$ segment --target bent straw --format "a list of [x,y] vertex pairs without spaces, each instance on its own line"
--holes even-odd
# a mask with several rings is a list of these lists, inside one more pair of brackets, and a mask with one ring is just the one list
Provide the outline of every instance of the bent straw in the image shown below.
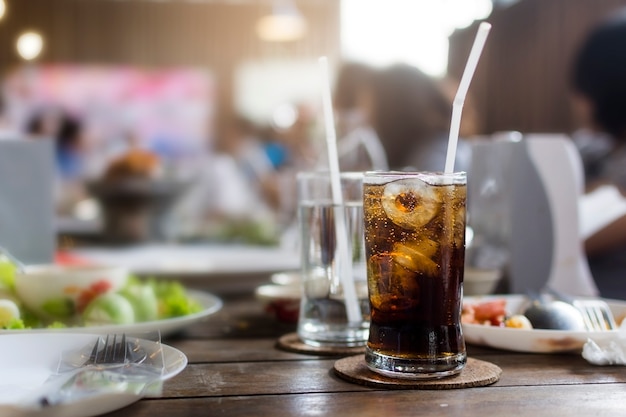
[[486,22],[482,22],[479,26],[478,31],[469,56],[453,103],[453,107],[446,159],[444,173],[453,173],[459,134],[462,110],[467,92],[489,32],[492,25]]
[[322,99],[327,143],[332,195],[333,201],[336,236],[339,256],[336,260],[339,264],[339,274],[343,287],[345,298],[348,320],[350,322],[362,322],[362,317],[357,297],[352,268],[352,257],[349,250],[346,232],[346,225],[340,177],[338,156],[332,104],[328,61],[326,57],[320,57],[319,62],[323,81],[322,92]]

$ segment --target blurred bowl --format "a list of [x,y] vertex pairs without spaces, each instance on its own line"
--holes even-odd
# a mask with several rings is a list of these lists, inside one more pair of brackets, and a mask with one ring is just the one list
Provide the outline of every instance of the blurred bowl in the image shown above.
[[500,280],[502,276],[502,273],[500,269],[482,269],[470,267],[466,267],[464,273],[464,285],[463,289],[464,295],[483,295],[492,294]]
[[293,323],[297,322],[300,308],[301,290],[300,283],[286,285],[270,284],[259,286],[255,291],[256,298],[264,304],[266,311],[274,315],[276,319],[282,322]]
[[87,187],[90,194],[98,200],[103,211],[104,229],[104,236],[107,241],[118,243],[130,243],[151,240],[159,241],[167,238],[167,229],[172,207],[187,190],[190,184],[186,181],[181,181],[145,178],[130,178],[125,180],[107,181],[107,180],[88,182]]
[[125,268],[117,267],[93,265],[67,265],[45,264],[26,267],[23,272],[17,272],[15,278],[15,289],[19,298],[28,309],[42,318],[56,320],[67,320],[87,305],[94,298],[100,294],[117,291],[125,285],[128,277],[128,272]]
[[271,278],[271,282],[275,284],[282,285],[300,285],[301,281],[301,275],[300,271],[285,271],[272,274]]

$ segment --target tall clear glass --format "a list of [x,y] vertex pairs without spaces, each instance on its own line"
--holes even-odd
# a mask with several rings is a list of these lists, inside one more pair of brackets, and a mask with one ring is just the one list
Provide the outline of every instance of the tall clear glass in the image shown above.
[[[341,173],[341,185],[344,203],[342,208],[333,204],[330,176],[327,172],[303,172],[298,175],[298,215],[300,227],[302,266],[302,281],[303,293],[298,323],[298,335],[305,343],[316,346],[362,346],[366,344],[369,328],[369,304],[367,298],[367,289],[364,250],[362,181],[363,173]],[[352,285],[356,293],[359,314],[356,320],[350,321],[346,303],[346,281]],[[341,210],[345,220],[345,230],[338,230],[335,221],[337,210]],[[346,239],[348,248],[347,252],[342,253],[338,244],[338,233],[343,233]],[[340,274],[347,269],[340,268],[342,262],[349,262],[351,274],[347,279]]]
[[460,373],[466,362],[466,350],[460,322],[465,249],[466,176],[465,172],[446,174],[441,173],[367,172],[364,178],[364,201],[365,241],[369,297],[371,312],[370,332],[365,357],[369,368],[376,372],[393,377],[422,379],[443,377]]

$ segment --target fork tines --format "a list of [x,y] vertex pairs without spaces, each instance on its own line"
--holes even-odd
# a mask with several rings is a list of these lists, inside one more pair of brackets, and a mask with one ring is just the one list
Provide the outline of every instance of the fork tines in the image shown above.
[[101,345],[101,336],[97,339],[91,352],[85,364],[86,365],[117,364],[122,364],[126,362],[127,357],[128,347],[125,334],[119,335],[115,334],[111,335],[107,334]]
[[576,300],[572,303],[582,314],[585,326],[590,331],[602,331],[611,330],[617,328],[613,315],[607,303],[601,300]]

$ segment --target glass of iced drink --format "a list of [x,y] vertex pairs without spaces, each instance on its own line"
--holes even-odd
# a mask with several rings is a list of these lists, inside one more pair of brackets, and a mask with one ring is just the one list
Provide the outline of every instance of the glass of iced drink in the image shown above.
[[438,378],[460,373],[466,362],[466,351],[460,323],[465,244],[466,177],[465,172],[445,174],[441,173],[369,172],[364,175],[364,215],[368,289],[371,312],[369,337],[365,358],[369,368],[385,376],[407,378]]
[[[298,193],[298,212],[302,261],[302,297],[298,323],[298,334],[301,340],[310,345],[332,347],[364,346],[369,332],[369,306],[367,292],[363,224],[363,173],[343,172],[340,176],[341,189],[343,196],[343,207],[338,207],[333,202],[330,176],[328,172],[300,172],[297,177]],[[347,308],[345,285],[348,281],[352,285],[356,295],[358,310],[356,319],[350,320]],[[338,229],[336,219],[340,210],[343,215],[344,225],[343,231]],[[340,233],[347,245],[347,251],[342,252],[339,243]],[[349,262],[349,277],[342,276],[346,270],[341,264]]]

